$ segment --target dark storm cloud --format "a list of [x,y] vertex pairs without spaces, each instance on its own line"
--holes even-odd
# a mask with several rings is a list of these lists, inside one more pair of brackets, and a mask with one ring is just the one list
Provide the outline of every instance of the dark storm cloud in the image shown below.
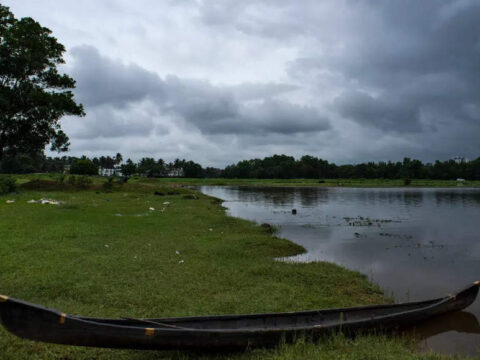
[[[97,49],[87,46],[72,49],[72,54],[75,60],[71,72],[77,80],[78,86],[76,92],[78,97],[93,114],[84,128],[77,131],[76,136],[84,138],[90,136],[104,136],[111,137],[142,134],[148,135],[155,125],[153,119],[165,117],[179,118],[196,127],[205,134],[294,133],[309,131],[323,131],[330,128],[328,120],[320,115],[314,108],[298,105],[282,100],[272,100],[277,95],[295,90],[296,86],[285,84],[255,84],[249,83],[232,86],[215,86],[206,81],[187,79],[182,79],[176,76],[168,76],[164,79],[134,64],[127,65],[100,55]],[[141,111],[135,110],[132,104],[137,104],[142,108],[142,103],[149,102],[150,110]],[[152,105],[156,111],[152,114]],[[152,118],[145,118],[145,113]],[[248,100],[254,103],[243,103]],[[121,108],[121,112],[114,111]],[[132,109],[138,113],[131,113]]]
[[413,132],[422,130],[419,121],[419,110],[407,102],[399,101],[390,97],[384,98],[375,98],[368,94],[356,91],[345,92],[335,100],[334,105],[341,115],[365,125],[371,125],[379,128],[385,131],[398,131]]
[[424,124],[433,115],[437,116],[439,121],[469,121],[464,108],[479,105],[480,85],[480,1],[386,1],[375,3],[373,8],[380,22],[364,26],[346,42],[348,46],[338,53],[298,59],[290,69],[293,76],[306,76],[316,70],[323,69],[340,74],[352,84],[341,92],[332,105],[339,114],[366,126],[373,126],[383,130],[396,132],[431,131],[432,127]]
[[73,67],[70,72],[77,81],[77,88],[75,92],[81,102],[89,107],[93,107],[103,104],[109,104],[117,106],[125,106],[132,102],[139,101],[150,95],[158,97],[163,94],[163,83],[159,77],[154,73],[146,70],[134,64],[126,65],[118,60],[114,60],[102,57],[97,49],[91,46],[80,46],[72,49],[71,54],[74,59]]

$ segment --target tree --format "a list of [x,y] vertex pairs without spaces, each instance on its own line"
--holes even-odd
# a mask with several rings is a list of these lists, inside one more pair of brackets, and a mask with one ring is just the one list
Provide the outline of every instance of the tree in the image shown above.
[[120,164],[123,160],[123,155],[122,157],[121,153],[117,153],[115,157],[115,163],[116,165]]
[[68,150],[69,142],[68,136],[61,130],[59,119],[65,115],[84,116],[83,105],[75,103],[72,90],[75,86],[75,81],[66,74],[60,74],[57,69],[57,65],[64,63],[63,56],[65,49],[51,34],[50,30],[42,26],[31,18],[16,19],[7,7],[0,5],[0,161],[5,154],[14,155],[18,153],[33,154],[43,151],[46,145],[50,143],[52,150],[63,151]]
[[98,168],[91,160],[87,159],[81,159],[76,161],[71,165],[70,172],[71,174],[86,175],[97,175],[98,173]]
[[121,166],[121,170],[122,174],[126,177],[128,177],[136,173],[137,169],[137,167],[130,158],[126,161],[126,164],[122,164]]

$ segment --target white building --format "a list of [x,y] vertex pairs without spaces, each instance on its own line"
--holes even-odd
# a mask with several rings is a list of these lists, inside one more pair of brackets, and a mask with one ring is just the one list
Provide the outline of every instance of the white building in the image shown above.
[[183,168],[174,168],[166,170],[166,176],[169,177],[182,177],[184,176],[184,172]]
[[121,167],[120,165],[115,165],[114,168],[105,168],[99,167],[99,169],[98,174],[101,176],[107,176],[105,177],[114,176],[122,176]]
[[458,156],[456,156],[451,159],[453,160],[457,163],[462,163],[466,162],[466,159],[464,157]]

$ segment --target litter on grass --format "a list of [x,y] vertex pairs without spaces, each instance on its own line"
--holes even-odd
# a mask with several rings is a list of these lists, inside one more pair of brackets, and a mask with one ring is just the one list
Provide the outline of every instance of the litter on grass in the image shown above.
[[59,205],[60,203],[60,202],[56,200],[50,199],[40,198],[42,199],[36,200],[32,199],[32,200],[27,201],[27,203],[47,204],[54,205]]
[[177,263],[181,264],[184,263],[184,260],[181,260]]
[[174,253],[176,253],[176,255],[180,255],[180,252],[178,250]]
[[167,201],[162,203],[164,204],[162,205],[168,205],[171,203]]
[[154,211],[156,209],[152,207],[149,207],[150,212],[151,211]]
[[8,204],[13,203],[16,201],[14,200],[7,200],[6,203]]

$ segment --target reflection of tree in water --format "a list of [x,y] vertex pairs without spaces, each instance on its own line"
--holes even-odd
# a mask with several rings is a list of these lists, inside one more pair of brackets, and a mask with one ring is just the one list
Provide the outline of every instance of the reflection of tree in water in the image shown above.
[[250,202],[250,201],[261,202],[265,205],[284,206],[293,206],[298,203],[305,207],[311,207],[316,205],[319,203],[328,201],[329,190],[324,188],[280,187],[240,187],[238,196],[240,200]]
[[291,188],[257,187],[238,187],[239,192],[238,196],[239,200],[249,202],[259,202],[265,205],[284,206],[289,205],[293,205],[295,198],[295,189]]
[[439,191],[435,193],[435,199],[437,205],[447,204],[448,205],[455,204],[459,205],[466,206],[473,204],[480,204],[480,193],[476,192],[462,191]]
[[300,187],[295,189],[295,196],[297,200],[304,207],[311,207],[317,205],[321,203],[326,203],[329,198],[329,193],[328,189],[322,188],[302,188]]

